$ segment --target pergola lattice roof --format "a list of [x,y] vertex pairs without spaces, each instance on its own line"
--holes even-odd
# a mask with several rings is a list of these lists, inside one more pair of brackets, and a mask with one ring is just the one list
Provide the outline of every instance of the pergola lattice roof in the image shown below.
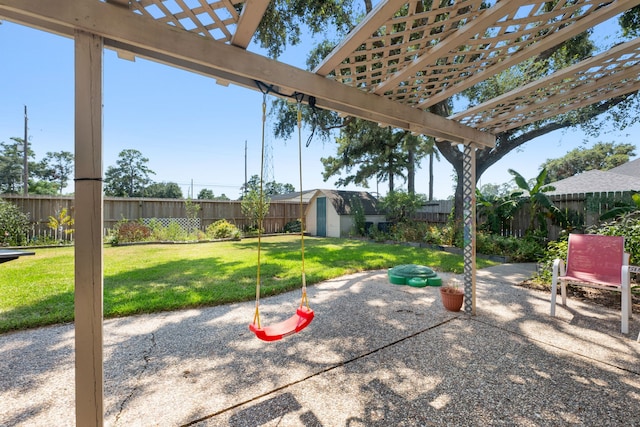
[[[229,0],[211,1],[167,0],[136,0],[129,2],[118,0],[111,1],[123,4],[130,3],[132,11],[151,18],[157,21],[222,42],[227,42],[243,48],[247,47],[269,2],[250,0],[245,1]],[[241,15],[242,10],[251,11]]]
[[[482,0],[434,2],[429,7],[421,0],[383,0],[313,72],[344,84],[422,109],[427,108],[456,94],[479,82],[590,28],[633,6],[637,2],[590,0],[548,2],[519,0],[502,1],[482,10]],[[633,41],[540,81],[536,82],[451,117],[463,124],[493,133],[510,129],[612,97],[638,90],[637,55],[637,42]],[[131,10],[157,21],[223,42],[246,48],[269,2],[208,1],[160,0],[138,0],[131,2]]]
[[[384,2],[379,5],[395,10],[391,16],[371,14],[315,71],[322,75],[334,76],[336,80],[388,97],[398,102],[426,108],[448,98],[477,83],[584,31],[594,25],[619,13],[629,7],[620,3],[594,0],[546,2],[515,0],[498,2],[488,9],[480,9],[481,1],[474,0],[453,2],[440,8],[436,2],[429,10],[421,10],[424,2],[415,0],[407,3],[403,1]],[[381,17],[388,17],[383,23]]]
[[[561,1],[554,3],[539,1],[503,1],[481,11],[480,1],[468,0],[440,6],[436,3],[428,10],[421,10],[423,1],[410,1],[382,2],[378,9],[396,10],[393,15],[373,13],[314,71],[352,86],[388,97],[397,102],[410,104],[420,108],[426,108],[455,95],[479,82],[582,32],[632,7],[633,2],[579,1]],[[491,132],[497,132],[541,119],[540,108],[521,109],[522,104],[539,105],[540,88],[535,91],[514,90],[511,103],[497,101],[473,108],[473,114],[467,112],[450,117],[467,125]],[[620,93],[603,83],[596,90],[567,93],[567,88],[584,84],[585,74],[595,67],[599,70],[591,74],[599,79],[619,73],[620,67],[598,66],[598,61],[609,64],[611,57],[600,56],[586,66],[574,67],[547,81],[563,82],[562,87],[555,83],[547,88],[553,92],[554,103],[546,111],[545,117],[565,111],[565,102],[573,108],[603,99],[603,89],[610,98]],[[626,75],[624,86],[630,89]],[[593,98],[594,92],[598,92],[598,98]],[[618,79],[619,75],[608,79]]]
[[[399,104],[423,111],[494,75],[544,51],[640,3],[636,0],[561,0],[555,3],[538,0],[514,0],[494,2],[483,9],[481,0],[454,0],[435,2],[416,0],[382,0],[313,72],[318,75],[393,102],[379,107],[352,109],[346,100],[335,100],[325,94],[334,91],[332,85],[309,94],[319,99],[318,106],[426,134],[453,141],[473,140],[480,145],[492,145],[492,140],[475,133],[461,135],[460,127],[452,124],[454,130],[433,129],[423,123],[434,118],[388,110]],[[638,89],[636,65],[636,41],[631,41],[610,51],[451,117],[455,122],[493,134]],[[70,3],[107,3],[128,8],[130,13],[213,42],[247,49],[269,2],[261,0],[76,0]],[[248,86],[256,79],[274,85],[283,92],[294,92],[297,88],[271,77],[283,73],[276,69],[250,76],[240,73],[214,72],[180,64],[185,68],[209,74],[223,83],[232,82]],[[115,37],[113,44],[124,56],[131,54],[165,60],[148,54],[149,49],[131,49]],[[15,16],[10,8],[3,11],[0,0],[0,14],[10,19]]]
[[546,78],[536,81],[453,116],[451,118],[465,124],[495,133],[501,132],[565,113],[577,108],[640,90],[640,75],[638,71],[640,60],[640,39],[636,39],[617,46],[597,56],[565,69]]

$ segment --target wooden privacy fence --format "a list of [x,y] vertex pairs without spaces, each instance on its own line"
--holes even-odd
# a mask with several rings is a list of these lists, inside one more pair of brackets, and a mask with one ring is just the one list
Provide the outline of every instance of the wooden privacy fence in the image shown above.
[[439,223],[443,224],[447,222],[448,218],[452,211],[454,206],[454,200],[437,200],[428,202],[414,213],[413,219],[431,223]]
[[[181,199],[120,198],[104,197],[104,226],[105,230],[111,229],[120,221],[124,219],[131,221],[157,219],[164,223],[171,218],[179,222],[188,218],[186,208],[185,200]],[[48,226],[50,216],[56,217],[62,209],[66,208],[73,218],[75,201],[73,197],[59,197],[32,195],[25,196],[9,194],[4,194],[1,198],[19,207],[31,220],[33,236],[48,235],[52,233]],[[241,201],[199,200],[192,200],[191,202],[200,206],[195,223],[201,230],[205,230],[207,226],[221,219],[225,219],[242,229],[251,223],[244,215],[241,208]],[[264,232],[269,233],[283,232],[285,224],[300,218],[300,202],[280,201],[271,201],[268,213],[264,219]],[[302,210],[306,209],[305,203]]]
[[[120,198],[104,197],[104,230],[112,229],[119,221],[125,219],[130,221],[156,219],[164,222],[174,219],[179,222],[187,219],[185,199]],[[631,192],[616,192],[614,193],[582,193],[550,196],[551,200],[570,218],[572,224],[580,230],[598,223],[599,217],[604,213],[621,204],[631,204]],[[53,237],[61,234],[48,228],[49,216],[57,216],[64,207],[73,215],[74,197],[59,197],[32,195],[28,196],[5,194],[1,198],[14,204],[30,217],[32,224],[32,235]],[[191,201],[201,206],[194,223],[202,230],[217,220],[225,219],[242,229],[251,222],[242,214],[241,201],[199,200]],[[265,233],[275,233],[283,231],[285,224],[300,218],[300,207],[298,202],[286,201],[272,201],[267,215],[264,220]],[[414,219],[434,223],[446,223],[453,208],[453,200],[430,201],[415,214]],[[528,206],[524,205],[516,214],[502,234],[519,237],[524,235],[528,227],[530,218]],[[557,239],[563,229],[547,220],[548,237],[551,241]],[[304,203],[303,210],[308,205]]]
[[[582,231],[591,226],[598,224],[600,216],[617,206],[624,205],[631,205],[632,201],[631,197],[634,192],[627,191],[625,192],[580,193],[548,196],[552,202],[566,215],[570,222],[578,231]],[[506,230],[505,234],[519,237],[524,235],[530,223],[530,217],[528,204],[525,204],[516,214],[510,222],[510,230]],[[548,240],[556,240],[560,235],[563,230],[560,226],[553,223],[547,218]]]

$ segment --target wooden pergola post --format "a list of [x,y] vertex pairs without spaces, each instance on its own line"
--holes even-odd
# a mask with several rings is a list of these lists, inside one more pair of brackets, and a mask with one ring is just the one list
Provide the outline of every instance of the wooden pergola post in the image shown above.
[[104,417],[103,400],[103,259],[102,238],[103,216],[102,173],[102,98],[103,38],[77,29],[74,33],[75,43],[75,226],[76,230],[75,251],[75,369],[76,399],[76,425],[85,427],[102,426]]
[[464,309],[466,313],[476,314],[476,198],[475,194],[476,180],[476,149],[474,145],[470,143],[465,143],[463,149],[463,214],[464,230],[463,234],[464,240],[463,248],[464,260],[464,286],[465,300]]

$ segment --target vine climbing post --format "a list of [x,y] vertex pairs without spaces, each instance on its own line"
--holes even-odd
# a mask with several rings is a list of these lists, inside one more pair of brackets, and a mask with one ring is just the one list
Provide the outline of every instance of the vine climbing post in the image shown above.
[[464,262],[464,288],[465,298],[464,311],[476,315],[476,204],[475,192],[476,182],[476,148],[470,143],[465,143],[463,150],[463,212],[464,230],[463,234],[464,240],[463,246]]

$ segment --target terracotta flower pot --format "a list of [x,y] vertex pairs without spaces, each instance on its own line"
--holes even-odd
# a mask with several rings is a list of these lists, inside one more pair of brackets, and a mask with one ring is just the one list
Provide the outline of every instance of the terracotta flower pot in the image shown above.
[[446,310],[454,312],[459,312],[462,306],[464,297],[464,293],[462,289],[443,286],[440,289],[441,298],[444,306]]

